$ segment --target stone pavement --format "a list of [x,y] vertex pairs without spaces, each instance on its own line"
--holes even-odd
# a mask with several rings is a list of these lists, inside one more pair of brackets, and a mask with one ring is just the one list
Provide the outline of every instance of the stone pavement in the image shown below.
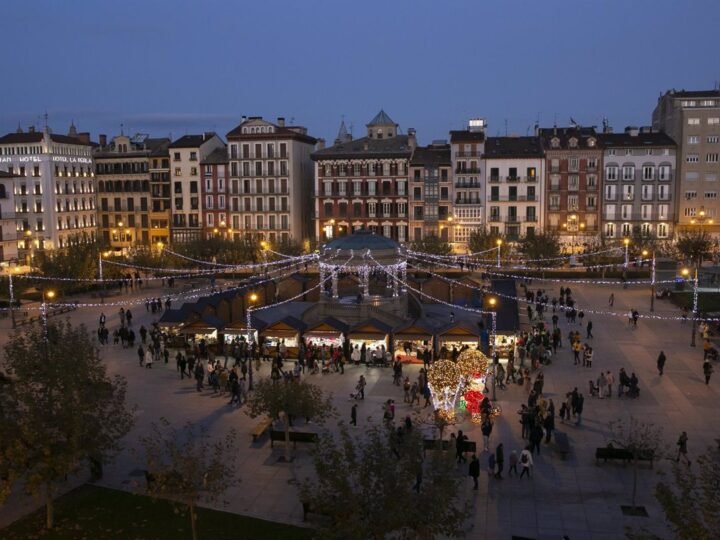
[[[667,537],[652,491],[661,471],[669,469],[669,460],[659,460],[654,467],[640,466],[638,502],[647,508],[650,518],[624,518],[619,505],[631,503],[632,469],[616,463],[595,465],[594,449],[607,443],[609,421],[631,414],[662,426],[671,450],[681,430],[688,431],[690,460],[720,437],[720,420],[713,410],[718,397],[718,380],[706,387],[702,377],[702,347],[690,348],[690,325],[674,321],[640,321],[637,331],[629,330],[625,313],[634,307],[644,314],[649,308],[649,289],[591,286],[571,286],[580,308],[607,310],[608,295],[614,291],[616,317],[586,314],[585,321],[593,320],[594,368],[574,367],[570,351],[565,347],[545,370],[545,395],[555,401],[557,411],[566,392],[577,386],[586,396],[582,426],[555,424],[568,435],[572,451],[565,462],[547,446],[535,460],[534,478],[494,480],[482,473],[480,491],[474,492],[465,464],[457,470],[477,511],[467,537],[486,539],[520,537],[608,539],[621,537],[625,525],[644,525]],[[311,472],[308,448],[299,444],[293,465],[279,464],[276,458],[283,453],[281,444],[272,451],[266,438],[253,444],[249,433],[255,424],[243,411],[228,407],[229,397],[215,397],[209,390],[197,394],[191,380],[180,381],[173,361],[167,366],[155,364],[151,370],[138,367],[135,351],[109,345],[102,350],[110,371],[129,379],[128,401],[138,406],[136,426],[125,442],[126,450],[106,470],[101,485],[130,490],[144,479],[136,473],[144,468],[142,454],[132,450],[151,422],[163,416],[179,425],[187,421],[205,424],[218,435],[235,426],[240,434],[240,448],[236,457],[241,483],[227,494],[228,511],[296,524],[303,518],[294,482]],[[366,400],[359,405],[360,429],[369,415],[381,422],[381,404],[390,398],[396,399],[398,422],[412,411],[402,400],[402,390],[392,385],[391,370],[348,366],[345,375],[308,376],[332,395],[341,418],[349,420],[350,394],[360,373],[367,377]],[[497,391],[502,412],[492,432],[491,447],[503,441],[506,455],[523,447],[517,410],[527,396],[520,386]],[[616,373],[622,366],[640,378],[641,397],[635,400],[597,399],[587,396],[588,379],[596,379],[601,369]],[[70,315],[75,322],[84,322],[94,331],[101,308],[84,308]],[[145,312],[144,304],[133,308],[135,329],[159,317]],[[26,501],[16,501],[0,511],[0,525],[11,520]],[[680,313],[665,300],[657,300],[655,314],[676,316]],[[654,361],[662,348],[668,357],[664,377],[658,377]],[[457,426],[481,445],[480,427],[469,424]],[[110,329],[118,326],[118,307],[104,306]],[[418,366],[405,367],[405,373],[415,380]],[[559,283],[547,287],[549,296],[558,295]],[[486,468],[487,454],[480,454],[481,465]],[[268,365],[262,366],[261,377],[269,374]],[[561,317],[561,327],[565,335],[568,326]],[[542,287],[541,281],[534,281],[533,288]]]

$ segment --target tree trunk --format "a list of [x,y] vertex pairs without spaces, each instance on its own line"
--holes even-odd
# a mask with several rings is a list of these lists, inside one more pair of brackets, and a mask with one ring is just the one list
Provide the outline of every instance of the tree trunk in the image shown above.
[[51,488],[49,484],[46,487],[45,501],[46,511],[46,528],[49,530],[53,529],[54,525],[54,501],[52,497]]
[[286,412],[280,413],[284,416],[285,436],[285,460],[289,463],[291,459],[290,438],[290,423],[289,416]]
[[190,504],[190,508],[189,512],[190,516],[191,524],[192,540],[198,540],[197,531],[197,522],[196,509],[194,504]]

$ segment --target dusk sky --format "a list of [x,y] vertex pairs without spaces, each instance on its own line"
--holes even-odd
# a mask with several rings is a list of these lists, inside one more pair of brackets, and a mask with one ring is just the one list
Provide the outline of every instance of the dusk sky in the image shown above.
[[507,133],[525,135],[538,118],[542,126],[566,125],[571,117],[583,125],[601,125],[604,116],[617,131],[627,125],[648,125],[658,95],[668,89],[712,89],[720,79],[720,48],[717,41],[720,4],[717,0],[605,0],[585,1],[395,0],[351,2],[339,0],[267,0],[255,1],[126,0],[117,3],[94,0],[3,0],[3,50],[0,132],[14,131],[19,126],[42,125],[46,110],[53,131],[65,133],[72,119],[80,130],[115,135],[124,123],[125,132],[177,137],[210,129],[224,136],[243,116],[285,117],[307,127],[312,135],[332,140],[343,115],[356,136],[363,136],[366,124],[381,107],[405,130],[414,127],[422,144],[448,136],[449,129],[461,129],[470,117],[487,117],[491,135]]

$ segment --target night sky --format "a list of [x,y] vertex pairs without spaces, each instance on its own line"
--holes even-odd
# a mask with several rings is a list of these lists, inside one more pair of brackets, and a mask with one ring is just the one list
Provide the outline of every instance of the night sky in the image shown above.
[[447,137],[450,129],[462,129],[470,117],[487,117],[490,134],[527,134],[538,119],[543,126],[566,125],[571,117],[582,125],[601,125],[604,116],[617,131],[627,125],[648,125],[658,95],[668,89],[711,89],[720,81],[720,47],[717,42],[720,4],[717,0],[599,0],[591,1],[391,0],[378,1],[310,0],[124,0],[116,3],[97,0],[3,0],[0,10],[2,21],[2,76],[0,80],[0,133],[42,124],[45,111],[55,132],[66,132],[72,119],[82,132],[117,134],[122,123],[126,132],[175,137],[211,129],[223,136],[245,116],[284,117],[331,141],[343,116],[357,137],[363,135],[366,123],[382,108],[404,129],[416,127],[421,144]]

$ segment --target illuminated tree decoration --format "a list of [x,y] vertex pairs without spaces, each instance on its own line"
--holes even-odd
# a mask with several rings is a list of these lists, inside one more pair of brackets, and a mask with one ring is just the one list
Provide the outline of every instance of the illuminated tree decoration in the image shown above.
[[460,370],[462,378],[467,382],[471,378],[477,377],[478,375],[484,379],[489,363],[488,357],[479,350],[471,349],[467,349],[458,355],[457,365]]
[[457,399],[462,387],[462,374],[457,364],[449,360],[442,360],[432,364],[428,369],[427,378],[434,408],[441,414],[447,415],[449,418],[453,418]]

